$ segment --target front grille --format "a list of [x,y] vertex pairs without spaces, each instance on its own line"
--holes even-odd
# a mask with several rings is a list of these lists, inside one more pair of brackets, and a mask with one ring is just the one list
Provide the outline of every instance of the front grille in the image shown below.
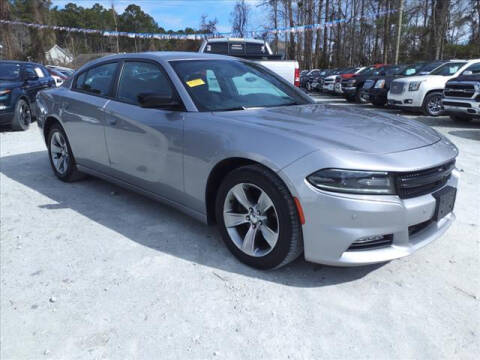
[[475,93],[475,88],[473,84],[462,84],[458,83],[460,84],[447,84],[446,89],[445,87],[444,93],[445,97],[472,98]]
[[357,243],[357,242],[352,243],[350,247],[346,250],[348,251],[369,250],[369,249],[378,248],[384,247],[392,245],[393,241],[393,234],[383,235],[380,239],[377,239],[369,241],[365,241]]
[[329,84],[334,82],[336,80],[332,79],[325,79],[324,82],[325,84]]
[[442,101],[443,105],[449,106],[453,106],[460,107],[470,108],[472,107],[471,104],[467,103],[459,102],[447,101],[443,100],[445,101]]
[[450,162],[430,169],[415,171],[417,172],[400,173],[396,175],[396,183],[397,193],[402,199],[415,197],[431,193],[445,185],[450,177],[455,165],[455,161]]
[[364,89],[368,89],[372,88],[375,82],[374,80],[366,80],[363,87]]
[[390,88],[390,92],[393,94],[402,94],[404,90],[405,83],[397,81],[393,81]]

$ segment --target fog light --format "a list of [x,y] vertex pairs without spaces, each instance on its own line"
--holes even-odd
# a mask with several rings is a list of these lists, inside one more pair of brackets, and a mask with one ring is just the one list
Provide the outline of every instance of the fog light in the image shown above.
[[354,244],[362,244],[368,242],[380,240],[384,238],[384,236],[382,235],[375,235],[377,236],[373,236],[365,237],[361,238],[355,241]]
[[365,250],[375,248],[384,247],[392,245],[393,241],[393,234],[388,234],[384,235],[376,235],[363,237],[358,239],[352,243],[348,249],[349,251],[356,250]]
[[413,100],[412,99],[408,99],[403,102],[406,104],[412,104],[413,102]]

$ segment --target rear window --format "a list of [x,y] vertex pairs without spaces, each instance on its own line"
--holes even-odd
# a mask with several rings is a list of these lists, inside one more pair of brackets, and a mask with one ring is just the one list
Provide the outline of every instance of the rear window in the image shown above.
[[106,96],[110,91],[112,84],[117,64],[118,63],[109,63],[94,67],[84,72],[78,76],[75,87],[76,89],[92,93],[97,95]]

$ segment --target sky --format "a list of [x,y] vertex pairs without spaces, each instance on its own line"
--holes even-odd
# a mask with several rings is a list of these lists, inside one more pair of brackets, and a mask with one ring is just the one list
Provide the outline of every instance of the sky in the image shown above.
[[[220,32],[231,32],[230,14],[234,7],[236,0],[114,0],[114,5],[117,12],[121,13],[128,5],[133,3],[139,6],[147,13],[154,18],[158,25],[168,30],[178,30],[186,27],[199,28],[200,20],[201,15],[208,15],[208,19],[218,18],[217,30]],[[250,7],[250,23],[247,30],[259,30],[263,28],[262,25],[267,24],[265,17],[266,8],[258,5],[262,3],[262,0],[246,0]],[[111,7],[112,0],[99,0],[95,1],[89,0],[52,0],[52,5],[60,8],[71,2],[84,7],[91,7],[93,4],[98,3],[105,7]]]

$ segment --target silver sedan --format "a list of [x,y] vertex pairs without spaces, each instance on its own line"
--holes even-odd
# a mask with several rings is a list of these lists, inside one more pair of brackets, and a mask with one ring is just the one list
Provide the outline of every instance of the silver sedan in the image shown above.
[[303,254],[308,261],[334,265],[358,265],[383,262],[410,254],[442,235],[455,219],[453,211],[458,178],[455,162],[457,148],[439,133],[419,123],[398,117],[390,117],[355,107],[331,107],[314,103],[309,97],[260,65],[239,59],[222,56],[191,53],[153,52],[105,57],[86,64],[59,88],[39,92],[38,99],[40,113],[38,124],[45,139],[53,172],[62,181],[74,181],[87,174],[102,178],[166,203],[206,223],[217,224],[228,248],[241,261],[251,266],[266,269],[283,266]]

